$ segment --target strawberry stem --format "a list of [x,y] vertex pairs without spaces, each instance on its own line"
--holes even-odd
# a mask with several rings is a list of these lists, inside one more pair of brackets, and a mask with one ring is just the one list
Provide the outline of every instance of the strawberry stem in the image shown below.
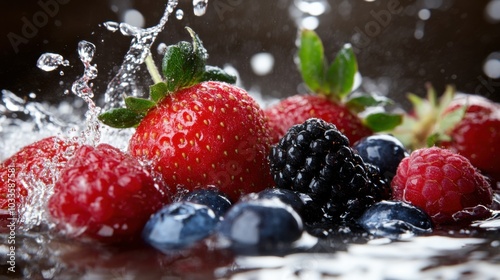
[[149,53],[145,60],[145,63],[148,71],[155,85],[156,84],[162,82],[163,82],[163,80],[160,74],[158,69],[155,64],[152,57],[151,53]]

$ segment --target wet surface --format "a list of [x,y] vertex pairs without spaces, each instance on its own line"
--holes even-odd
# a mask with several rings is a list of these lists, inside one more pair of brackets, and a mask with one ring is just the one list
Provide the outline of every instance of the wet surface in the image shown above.
[[[214,238],[208,239],[189,250],[173,251],[169,254],[164,254],[142,244],[128,245],[121,247],[110,247],[51,238],[44,234],[33,233],[16,236],[16,274],[7,274],[3,268],[2,275],[15,279],[187,279],[328,279],[338,277],[345,279],[358,279],[362,277],[366,279],[498,279],[498,269],[500,265],[500,242],[498,238],[500,231],[498,224],[495,228],[483,229],[475,227],[464,229],[441,228],[432,234],[415,237],[403,236],[397,241],[384,238],[372,238],[364,235],[355,238],[339,233],[327,239],[318,240],[305,236],[295,244],[296,248],[290,250],[287,254],[260,256],[239,256],[226,249],[215,249],[216,243]],[[6,246],[0,246],[2,267],[6,267]],[[6,240],[7,235],[1,235],[2,243]]]

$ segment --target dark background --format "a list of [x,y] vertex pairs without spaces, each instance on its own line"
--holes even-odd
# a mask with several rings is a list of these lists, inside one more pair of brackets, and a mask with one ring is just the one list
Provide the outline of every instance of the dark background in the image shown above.
[[[488,78],[481,69],[488,54],[500,51],[500,23],[489,22],[485,14],[485,7],[490,1],[442,0],[426,1],[351,1],[328,1],[328,10],[318,17],[320,23],[316,31],[324,39],[328,58],[333,59],[334,55],[344,43],[350,42],[360,50],[357,54],[361,74],[380,91],[399,101],[404,101],[407,91],[423,95],[425,82],[430,82],[441,92],[447,84],[453,84],[461,91],[481,94],[500,102],[500,81]],[[22,36],[23,17],[33,23],[33,15],[43,10],[37,1],[2,1],[0,8],[0,89],[7,89],[22,97],[27,97],[30,92],[36,93],[36,98],[55,102],[66,97],[63,93],[82,72],[83,67],[78,59],[76,48],[79,40],[89,40],[97,45],[95,62],[100,74],[94,82],[94,89],[97,95],[103,94],[110,79],[115,73],[129,46],[130,38],[106,30],[101,24],[107,20],[121,21],[123,12],[130,8],[138,9],[146,18],[145,27],[155,25],[163,13],[166,1],[152,0],[137,1],[101,0],[59,0],[57,13],[38,29],[35,35],[19,45],[17,53],[8,38],[9,32]],[[239,71],[243,87],[249,89],[258,87],[263,94],[275,97],[289,96],[297,92],[301,79],[294,62],[296,47],[297,26],[292,15],[294,1],[209,0],[208,12],[202,17],[194,17],[191,0],[180,0],[179,6],[184,12],[184,19],[178,20],[172,16],[153,47],[153,52],[159,61],[160,56],[156,54],[156,46],[160,42],[171,44],[179,40],[190,40],[183,27],[189,25],[199,34],[210,54],[209,64],[221,66],[228,62]],[[362,44],[352,39],[359,30],[364,30],[375,21],[373,14],[387,9],[388,2],[398,2],[405,9],[401,14],[392,15],[386,27],[379,25],[380,30],[359,48]],[[35,66],[38,57],[45,52],[59,53],[69,60],[72,66],[63,68],[65,75],[61,76],[56,72],[43,72]],[[273,72],[265,76],[257,76],[251,70],[249,61],[252,55],[261,52],[269,52],[275,57]],[[425,21],[420,20],[417,13],[423,8],[429,8],[432,17]],[[418,24],[424,24],[424,37],[416,40],[414,33]],[[40,0],[45,3],[57,0]],[[346,5],[350,6],[351,12],[345,9]]]

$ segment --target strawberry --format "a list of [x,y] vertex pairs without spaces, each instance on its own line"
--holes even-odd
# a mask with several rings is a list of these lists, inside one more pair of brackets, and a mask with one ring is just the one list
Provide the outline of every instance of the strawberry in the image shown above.
[[180,189],[192,190],[198,186],[214,185],[233,200],[237,200],[241,194],[259,191],[270,186],[272,181],[269,170],[267,156],[270,146],[269,127],[262,110],[247,92],[224,81],[234,81],[234,77],[229,76],[220,69],[210,66],[205,66],[206,52],[197,36],[192,30],[188,29],[193,39],[193,45],[183,42],[168,48],[163,61],[163,74],[167,78],[151,87],[151,100],[128,97],[125,101],[127,108],[118,108],[99,116],[104,123],[115,127],[138,126],[129,143],[130,153],[139,159],[151,163],[154,169],[160,173],[173,194]]
[[491,101],[483,97],[475,95],[457,95],[447,108],[445,114],[449,114],[461,109],[464,105],[466,108],[463,118],[448,131],[450,137],[449,141],[441,141],[441,145],[468,158],[472,164],[494,178],[500,181],[500,104]]
[[412,152],[409,157],[404,158],[398,167],[397,172],[391,184],[393,191],[393,199],[405,201],[422,208],[432,219],[435,224],[457,223],[455,219],[460,216],[462,212],[469,208],[484,206],[489,207],[492,203],[492,187],[485,177],[472,165],[468,159],[447,149],[432,147],[419,149]]
[[303,30],[301,34],[301,43],[298,51],[299,67],[303,80],[311,93],[305,94],[298,94],[284,99],[266,109],[265,113],[269,120],[273,139],[273,143],[277,143],[291,126],[305,122],[308,118],[318,118],[333,124],[353,143],[364,137],[371,135],[375,131],[381,131],[389,129],[400,123],[401,116],[378,112],[367,116],[363,120],[357,115],[367,107],[379,106],[389,102],[389,100],[378,96],[362,94],[355,95],[351,93],[357,71],[357,63],[352,47],[348,44],[343,47],[329,67],[326,69],[327,62],[324,57],[324,50],[321,40],[315,32],[310,30]]
[[53,136],[42,139],[24,147],[22,149],[0,164],[0,209],[4,215],[9,213],[9,205],[15,205],[17,211],[26,203],[26,199],[29,193],[40,183],[47,185],[53,184],[60,170],[66,163],[70,155],[76,144],[70,143],[58,137]]
[[273,139],[273,143],[277,143],[279,139],[283,137],[289,128],[296,124],[302,123],[311,118],[318,118],[330,123],[334,123],[339,131],[343,133],[353,143],[364,137],[373,134],[372,130],[363,124],[360,118],[345,106],[334,102],[322,95],[305,95],[295,95],[287,98],[272,106],[266,108],[265,113],[269,120],[269,124],[271,128]]
[[413,112],[404,116],[403,124],[395,129],[392,133],[411,149],[416,149],[434,145],[447,148],[466,157],[475,166],[486,174],[495,178],[500,178],[500,149],[498,145],[500,141],[500,105],[480,96],[465,94],[455,94],[453,87],[448,87],[444,94],[438,99],[433,88],[428,85],[428,95],[426,99],[413,95],[408,96],[413,105]]
[[77,149],[73,158],[67,162],[67,166],[62,171],[60,177],[55,184],[55,191],[48,201],[48,207],[51,218],[61,232],[68,236],[94,240],[106,243],[118,243],[139,240],[140,235],[143,227],[151,215],[161,208],[163,204],[168,202],[160,187],[156,185],[151,174],[146,171],[136,159],[107,144],[101,144],[96,147],[84,145]]

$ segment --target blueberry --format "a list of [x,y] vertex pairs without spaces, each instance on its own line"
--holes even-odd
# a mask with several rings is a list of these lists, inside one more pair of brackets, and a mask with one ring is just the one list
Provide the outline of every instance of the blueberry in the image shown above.
[[257,196],[258,199],[278,199],[282,202],[292,207],[297,213],[302,214],[304,207],[304,203],[301,198],[296,192],[289,190],[285,189],[273,188],[268,188],[258,193]]
[[380,236],[393,238],[393,237],[397,238],[400,234],[407,233],[417,234],[430,233],[432,230],[432,223],[430,217],[421,209],[402,201],[382,201],[373,205],[359,218],[358,223],[368,232],[376,236]]
[[256,200],[243,201],[235,204],[228,212],[225,217],[221,222],[217,230],[221,237],[230,241],[230,246],[236,253],[253,255],[254,254],[276,254],[289,249],[291,244],[301,237],[303,228],[302,221],[299,215],[289,206],[276,200],[260,199]]
[[365,162],[375,165],[380,169],[380,173],[390,182],[395,175],[397,168],[402,159],[409,155],[402,143],[398,139],[393,136],[384,134],[379,135],[374,135],[363,138],[356,142],[353,147]]
[[214,211],[214,213],[220,217],[222,217],[232,205],[228,198],[223,193],[218,190],[214,188],[215,189],[198,189],[188,193],[180,199],[183,201],[187,201],[208,206],[210,208]]
[[145,242],[159,250],[165,252],[174,249],[183,249],[208,236],[213,232],[219,220],[213,210],[204,205],[187,202],[177,202],[165,206],[152,216],[143,229],[142,236]]

